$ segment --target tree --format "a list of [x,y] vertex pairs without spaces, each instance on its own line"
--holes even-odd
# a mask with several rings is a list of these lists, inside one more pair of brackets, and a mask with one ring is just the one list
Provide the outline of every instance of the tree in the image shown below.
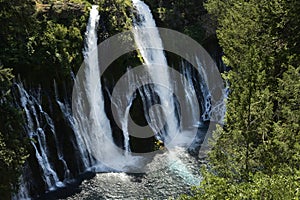
[[232,67],[231,71],[223,75],[230,85],[230,92],[227,105],[227,110],[224,129],[218,128],[215,134],[217,136],[213,146],[213,150],[209,153],[209,166],[202,171],[204,178],[194,197],[184,197],[182,198],[218,199],[299,199],[300,157],[299,153],[300,133],[300,106],[299,39],[297,32],[290,30],[299,30],[299,18],[296,13],[300,12],[299,2],[295,1],[270,0],[251,0],[247,1],[241,0],[207,0],[206,9],[216,18],[218,25],[217,35],[225,55],[223,58],[226,64]]
[[34,0],[28,0],[25,1],[21,0],[0,0],[0,8],[1,6],[0,15],[0,27],[1,25],[0,34],[0,61],[6,66],[10,66],[9,63],[13,66],[21,63],[19,62],[26,63],[28,60],[27,48],[26,46],[28,37],[32,34],[33,28],[35,24],[32,16],[35,11]]

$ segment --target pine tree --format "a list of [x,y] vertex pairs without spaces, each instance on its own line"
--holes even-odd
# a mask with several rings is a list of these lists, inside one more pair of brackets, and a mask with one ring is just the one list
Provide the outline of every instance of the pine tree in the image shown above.
[[300,169],[300,125],[300,105],[299,38],[298,33],[300,25],[298,15],[300,8],[298,1],[266,0],[251,0],[247,1],[239,0],[208,0],[206,7],[211,14],[216,18],[218,25],[217,35],[225,55],[223,59],[227,65],[231,66],[233,70],[223,75],[230,85],[230,93],[228,100],[224,129],[218,128],[215,133],[216,137],[213,150],[209,154],[209,166],[202,170],[204,178],[199,188],[195,189],[195,197],[183,197],[181,198],[194,199],[298,199],[300,195],[299,189]]

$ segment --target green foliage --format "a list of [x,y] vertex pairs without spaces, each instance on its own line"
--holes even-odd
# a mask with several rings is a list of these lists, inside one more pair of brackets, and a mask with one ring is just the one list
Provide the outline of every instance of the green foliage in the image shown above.
[[37,11],[37,24],[35,33],[28,40],[27,47],[30,51],[30,64],[35,71],[45,72],[52,75],[47,77],[51,80],[54,78],[61,79],[69,75],[71,69],[76,71],[80,66],[82,62],[83,36],[86,28],[86,24],[89,13],[87,8],[91,5],[86,1],[65,1],[61,3],[57,1],[53,1],[51,7],[52,11],[42,11],[44,10]]
[[155,140],[154,149],[155,150],[163,150],[165,147],[163,141],[159,140],[157,140],[156,142]]
[[43,31],[39,35],[35,35],[29,38],[28,49],[31,49],[30,54],[32,59],[31,64],[37,66],[34,70],[45,70],[49,73],[59,75],[67,75],[70,71],[71,68],[79,68],[82,60],[82,49],[81,51],[83,40],[82,35],[80,29],[77,27],[72,25],[67,28],[65,25],[53,22],[54,21],[44,21],[42,27],[45,27]]
[[21,137],[23,131],[22,126],[22,116],[20,112],[11,104],[12,98],[10,93],[11,79],[14,77],[11,73],[11,69],[4,69],[0,67],[0,128],[0,194],[1,198],[8,200],[13,190],[17,188],[18,179],[20,175],[21,168],[25,161],[27,157],[26,145],[27,141]]
[[224,128],[218,128],[215,134],[214,148],[209,154],[209,164],[203,171],[203,181],[198,189],[196,187],[194,197],[185,196],[184,199],[299,199],[300,161],[299,147],[300,139],[300,82],[299,37],[297,33],[289,30],[299,30],[299,18],[296,13],[300,12],[299,1],[265,0],[261,1],[255,0],[246,1],[238,0],[208,0],[205,8],[217,19],[218,25],[217,35],[225,54],[223,59],[227,65],[232,67],[231,71],[223,75],[230,85],[230,92],[228,100]]
[[26,62],[27,58],[26,47],[27,37],[32,33],[33,21],[32,15],[35,11],[34,6],[34,1],[29,0],[25,1],[21,0],[0,0],[0,28],[0,61],[6,66],[13,66],[20,63],[20,59],[22,62]]
[[98,27],[100,31],[99,34],[100,40],[105,40],[107,37],[112,36],[125,30],[130,30],[132,26],[132,4],[131,0],[100,0],[99,3],[99,10],[101,18],[100,19],[101,22],[99,27]]
[[2,83],[6,81],[9,82],[15,77],[12,75],[12,69],[8,68],[4,68],[3,70],[3,66],[0,66],[0,82],[2,82]]
[[[300,194],[299,187],[300,186],[299,179],[299,171],[295,174],[286,175],[278,174],[271,176],[259,172],[254,175],[251,175],[248,182],[240,182],[242,183],[231,182],[227,179],[208,173],[204,169],[203,173],[206,178],[202,181],[200,186],[198,188],[194,188],[194,196],[192,197],[186,195],[181,197],[182,200],[187,199],[203,199],[207,200],[224,199],[251,199],[255,200],[262,199],[275,199],[273,200],[289,199],[294,200],[299,199]],[[202,190],[203,187],[206,190]]]
[[[69,73],[71,69],[75,70],[79,68],[82,62],[83,37],[82,36],[85,30],[87,19],[89,13],[87,8],[91,5],[86,1],[36,1],[2,0],[0,3],[1,7],[0,16],[0,24],[2,28],[0,31],[0,50],[0,61],[6,66],[13,66],[15,73],[21,73],[23,77],[31,77],[30,82],[43,82],[47,83],[54,78],[59,79],[64,79]],[[42,80],[38,77],[44,77]],[[32,77],[37,77],[37,80]]]
[[[30,82],[43,82],[43,85],[52,82],[52,79],[63,80],[69,73],[71,69],[76,72],[83,60],[82,54],[83,44],[83,38],[89,14],[90,2],[96,1],[80,0],[39,0],[35,1],[5,0],[1,0],[0,25],[5,28],[0,30],[0,41],[0,61],[6,66],[13,66],[15,73],[19,73],[25,78],[30,77]],[[125,30],[129,30],[132,25],[132,4],[131,0],[122,0],[112,1],[102,0],[97,2],[99,5],[100,16],[99,31],[99,40],[102,41],[108,37]]]
[[13,70],[6,68],[0,68],[0,199],[9,199],[12,193],[17,187],[21,169],[27,157],[28,143],[26,136],[23,136],[23,123],[22,112],[15,107],[10,90],[12,84],[13,72],[16,74],[20,73],[22,78],[25,78],[28,83],[46,84],[51,86],[53,78],[63,80],[69,74],[71,69],[75,70],[79,68],[82,62],[83,36],[86,28],[86,24],[89,13],[87,8],[91,6],[86,0],[78,1],[54,1],[12,0],[0,0],[0,64],[7,66],[13,66]]

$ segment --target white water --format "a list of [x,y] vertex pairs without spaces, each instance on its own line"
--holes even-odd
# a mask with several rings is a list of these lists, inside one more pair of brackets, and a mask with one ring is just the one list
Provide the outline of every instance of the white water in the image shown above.
[[[190,116],[191,121],[189,121],[189,124],[183,124],[184,128],[187,129],[191,129],[193,125],[194,128],[198,127],[202,125],[202,121],[200,121],[199,117],[199,113],[195,111],[193,104],[194,105],[198,105],[197,98],[192,98],[196,96],[196,94],[195,89],[193,81],[193,75],[191,71],[187,66],[186,68],[186,63],[182,61],[181,65],[182,67],[182,74],[185,75],[180,78],[182,78],[181,81],[183,84],[183,85],[185,92],[185,102],[184,109],[186,109],[186,112],[190,114],[191,118]],[[175,89],[178,89],[180,87],[175,87]]]
[[[116,98],[112,99],[110,95],[111,102],[117,109],[118,114],[118,119],[114,119],[120,121],[122,132],[123,130],[124,142],[125,155],[128,159],[131,155],[130,153],[131,151],[130,144],[129,129],[128,125],[129,121],[130,109],[135,98],[135,95],[131,96],[131,94],[123,93],[125,92],[121,92],[117,91],[118,98]],[[127,86],[127,88],[134,87],[134,85],[136,81],[132,74],[130,74],[130,72],[128,77],[124,78],[124,84],[128,85]],[[117,108],[125,108],[125,110],[121,109]],[[108,94],[110,93],[108,90]]]
[[[124,136],[124,144],[126,153],[117,148],[113,141],[110,123],[106,115],[104,108],[104,100],[102,94],[98,62],[97,39],[96,29],[99,18],[97,7],[93,6],[91,12],[86,34],[84,54],[85,60],[84,77],[78,81],[81,81],[77,90],[78,97],[75,101],[74,117],[72,116],[70,108],[66,102],[62,103],[56,94],[56,101],[75,134],[85,169],[96,166],[96,171],[103,171],[107,170],[106,165],[120,171],[126,171],[126,168],[134,166],[138,167],[143,164],[138,162],[130,154],[128,122],[129,111],[134,97],[126,96],[127,100],[113,103],[120,105],[125,102],[129,102],[125,113],[119,113],[120,117]],[[135,39],[145,62],[149,68],[149,72],[153,81],[163,83],[168,89],[160,87],[155,87],[155,91],[159,95],[165,116],[165,120],[155,110],[151,110],[148,121],[155,122],[158,124],[166,122],[168,125],[166,132],[162,132],[166,143],[180,132],[175,114],[175,107],[172,96],[173,85],[170,82],[170,77],[167,70],[167,62],[162,49],[162,43],[150,10],[142,1],[134,0],[133,1],[143,21],[135,24]],[[29,137],[37,139],[37,143],[31,142],[36,152],[36,157],[43,172],[42,175],[49,191],[64,185],[59,179],[53,165],[49,161],[49,154],[44,127],[40,122],[39,115],[42,115],[45,123],[49,126],[57,149],[57,156],[63,164],[66,173],[63,181],[68,179],[70,175],[60,147],[58,144],[54,125],[52,119],[44,112],[38,99],[33,98],[24,89],[20,84],[18,87],[21,95],[22,107],[26,113]],[[170,179],[174,179],[171,190],[179,192],[180,188],[176,181],[182,181],[181,185],[198,185],[200,180],[199,174],[197,173],[198,167],[191,165],[191,156],[182,148],[173,147],[169,152],[166,152],[162,155],[157,154],[152,162],[148,163],[145,167],[149,167],[149,180],[143,180],[144,192],[151,196],[151,192],[148,192],[148,184],[152,187],[168,187]],[[192,80],[193,76],[190,71],[183,67],[187,82],[182,80],[186,92],[184,108],[188,109],[193,117],[192,125],[199,126],[200,122],[199,117],[191,107],[197,103],[192,97],[195,92]],[[210,99],[210,95],[206,85],[200,83],[205,97],[204,114],[202,118],[206,120],[210,119],[211,108]],[[130,177],[123,173],[103,174],[97,176],[107,176],[107,182],[118,182],[119,178],[125,184],[130,184]],[[142,98],[144,104],[149,104],[144,109],[151,107],[149,100],[154,97],[149,88],[139,92],[143,93]],[[27,185],[23,183],[20,191],[25,194],[18,198],[27,198],[26,189]],[[213,109],[215,113],[223,116],[222,103],[220,106]],[[149,28],[150,26],[154,31],[149,34],[139,31],[145,28]],[[150,46],[160,46],[161,50],[153,49],[145,49]],[[162,66],[159,70],[150,68],[158,64]],[[140,185],[136,184],[133,192],[137,193]],[[112,194],[107,186],[102,186],[107,193]],[[128,84],[135,84],[134,78],[128,80]],[[122,193],[121,198],[126,197],[126,191],[118,191]],[[162,162],[166,168],[167,174],[162,167]],[[166,195],[156,194],[160,197],[166,197]],[[166,183],[163,185],[160,184],[160,180]],[[158,169],[162,169],[158,172],[153,172]],[[149,182],[154,180],[155,184]],[[158,130],[154,126],[153,130]],[[102,190],[99,195],[104,192]]]
[[[105,148],[101,149],[102,145],[101,144],[105,145],[105,134],[109,139],[111,132],[110,121],[108,120],[104,111],[104,102],[101,90],[100,74],[98,65],[97,38],[96,29],[99,17],[97,6],[93,6],[90,12],[90,16],[85,36],[85,45],[84,54],[85,64],[84,75],[85,75],[83,84],[84,91],[80,91],[79,96],[76,103],[76,109],[73,110],[75,117],[75,125],[77,130],[76,133],[80,151],[82,152],[85,168],[87,168],[95,164],[106,156],[104,152]],[[94,155],[94,158],[90,157]]]
[[[65,172],[69,171],[65,161],[60,147],[59,147],[54,127],[54,124],[52,120],[49,116],[43,109],[39,100],[39,98],[35,98],[34,96],[27,93],[22,84],[16,84],[21,98],[21,104],[22,108],[25,112],[26,119],[27,125],[25,128],[29,138],[31,139],[31,143],[35,150],[35,154],[40,167],[43,172],[42,175],[48,190],[53,190],[57,187],[65,186],[59,179],[55,169],[53,165],[48,161],[51,156],[48,149],[45,130],[46,126],[50,127],[51,133],[56,145],[58,159],[63,163],[65,168]],[[67,173],[65,179],[69,178]]]
[[[79,135],[77,128],[75,124],[74,118],[72,114],[72,109],[67,99],[64,99],[62,102],[59,98],[58,90],[57,86],[56,81],[54,81],[55,99],[56,102],[59,107],[61,112],[62,112],[64,119],[68,126],[72,129],[73,133],[77,136]],[[86,156],[85,156],[81,146],[75,142],[73,138],[69,138],[70,141],[68,142],[72,143],[72,146],[79,150],[80,155],[76,156],[76,164],[79,166],[81,162],[81,161],[85,161]],[[69,170],[68,173],[70,173]],[[74,78],[73,80],[75,80]]]
[[[29,169],[26,163],[22,170],[22,174],[19,179],[20,180],[19,185],[20,183],[19,187],[18,192],[12,195],[12,200],[31,200],[31,198],[29,194],[28,187],[29,189],[29,181],[27,180],[30,173],[28,169]],[[31,178],[30,176],[29,178]]]
[[[198,69],[200,73],[201,77],[200,85],[202,93],[204,98],[203,107],[204,113],[202,114],[202,118],[205,122],[209,120],[223,124],[224,119],[226,110],[225,100],[226,100],[228,95],[227,92],[228,92],[226,88],[222,90],[220,95],[222,96],[217,99],[210,99],[212,98],[210,90],[221,89],[217,84],[216,88],[212,88],[211,87],[209,91],[207,84],[208,82],[206,74],[203,70],[203,68],[201,62],[197,57],[196,59],[198,65]],[[212,106],[211,100],[212,101],[214,101],[214,105]]]
[[28,187],[26,183],[22,181],[22,177],[23,179],[22,175],[20,178],[21,178],[19,189],[17,194],[15,194],[12,196],[12,200],[31,200],[31,198],[29,194],[28,195],[28,191],[27,187]]
[[[84,77],[80,77],[76,79],[77,83],[75,99],[73,99],[73,108],[76,130],[76,135],[86,168],[96,166],[96,170],[99,171],[105,170],[107,166],[117,170],[123,170],[124,168],[132,163],[130,159],[124,155],[123,151],[115,145],[112,136],[112,132],[109,121],[106,115],[104,107],[104,101],[102,93],[99,66],[98,61],[97,38],[97,34],[96,30],[99,17],[97,6],[93,6],[91,11],[86,33],[84,55],[85,60]],[[127,151],[130,151],[129,146],[129,137],[125,135]],[[102,168],[101,165],[105,165]]]
[[[149,113],[150,121],[160,124],[166,122],[167,126],[163,136],[162,136],[167,147],[170,151],[165,153],[163,159],[165,160],[158,161],[154,159],[149,165],[155,165],[166,162],[166,167],[170,170],[177,176],[181,177],[188,185],[198,185],[200,181],[199,177],[194,176],[182,161],[179,156],[183,154],[182,149],[179,150],[174,146],[183,144],[186,139],[178,124],[177,118],[175,114],[175,106],[173,98],[173,91],[176,87],[174,88],[170,81],[170,76],[168,70],[168,64],[163,51],[163,45],[157,28],[150,9],[143,1],[137,0],[132,0],[138,14],[138,18],[134,24],[134,35],[135,41],[144,61],[148,68],[149,73],[153,82],[165,86],[163,87],[156,85],[155,87],[155,91],[158,95],[160,99],[160,104],[163,110],[164,117],[153,109]],[[198,102],[194,102],[195,90],[193,86],[192,79],[190,72],[183,67],[187,80],[181,80],[184,85],[185,95],[185,105],[179,105],[186,109],[190,109],[193,121],[189,123],[194,124],[199,123],[199,116],[194,111],[192,105],[197,105]],[[153,97],[149,89],[145,88],[144,91],[140,91],[144,103],[150,103],[145,100],[153,98]],[[172,141],[172,146],[167,145],[180,132],[179,137],[176,137],[176,141]],[[147,105],[144,107],[149,108]]]
[[[152,123],[164,124],[165,121],[167,125],[166,130],[163,134],[164,141],[167,145],[179,132],[178,126],[178,122],[175,115],[175,108],[173,98],[173,87],[170,82],[170,78],[168,72],[168,64],[165,56],[163,50],[163,45],[157,28],[149,7],[143,2],[139,0],[133,0],[133,3],[138,13],[140,21],[136,21],[134,24],[134,31],[133,31],[136,44],[143,58],[144,62],[147,66],[152,80],[155,83],[159,83],[165,87],[163,87],[156,85],[155,90],[159,96],[161,102],[160,105],[163,110],[163,115],[154,112],[150,112],[150,119]],[[146,28],[151,28],[151,30],[143,31]],[[156,49],[151,49],[151,47],[156,47]]]

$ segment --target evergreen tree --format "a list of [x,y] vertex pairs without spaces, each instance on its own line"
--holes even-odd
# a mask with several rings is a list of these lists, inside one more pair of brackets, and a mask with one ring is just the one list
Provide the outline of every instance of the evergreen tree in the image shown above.
[[241,0],[208,0],[206,7],[215,18],[218,24],[217,35],[225,55],[223,59],[227,65],[231,66],[233,70],[223,75],[230,85],[230,94],[228,99],[225,127],[217,129],[213,149],[209,154],[209,164],[207,168],[202,170],[204,178],[199,188],[195,188],[195,197],[181,197],[188,199],[298,199],[300,195],[299,189],[300,169],[300,148],[300,109],[299,34],[299,19],[300,7],[298,1],[272,0],[251,0],[247,1]]

